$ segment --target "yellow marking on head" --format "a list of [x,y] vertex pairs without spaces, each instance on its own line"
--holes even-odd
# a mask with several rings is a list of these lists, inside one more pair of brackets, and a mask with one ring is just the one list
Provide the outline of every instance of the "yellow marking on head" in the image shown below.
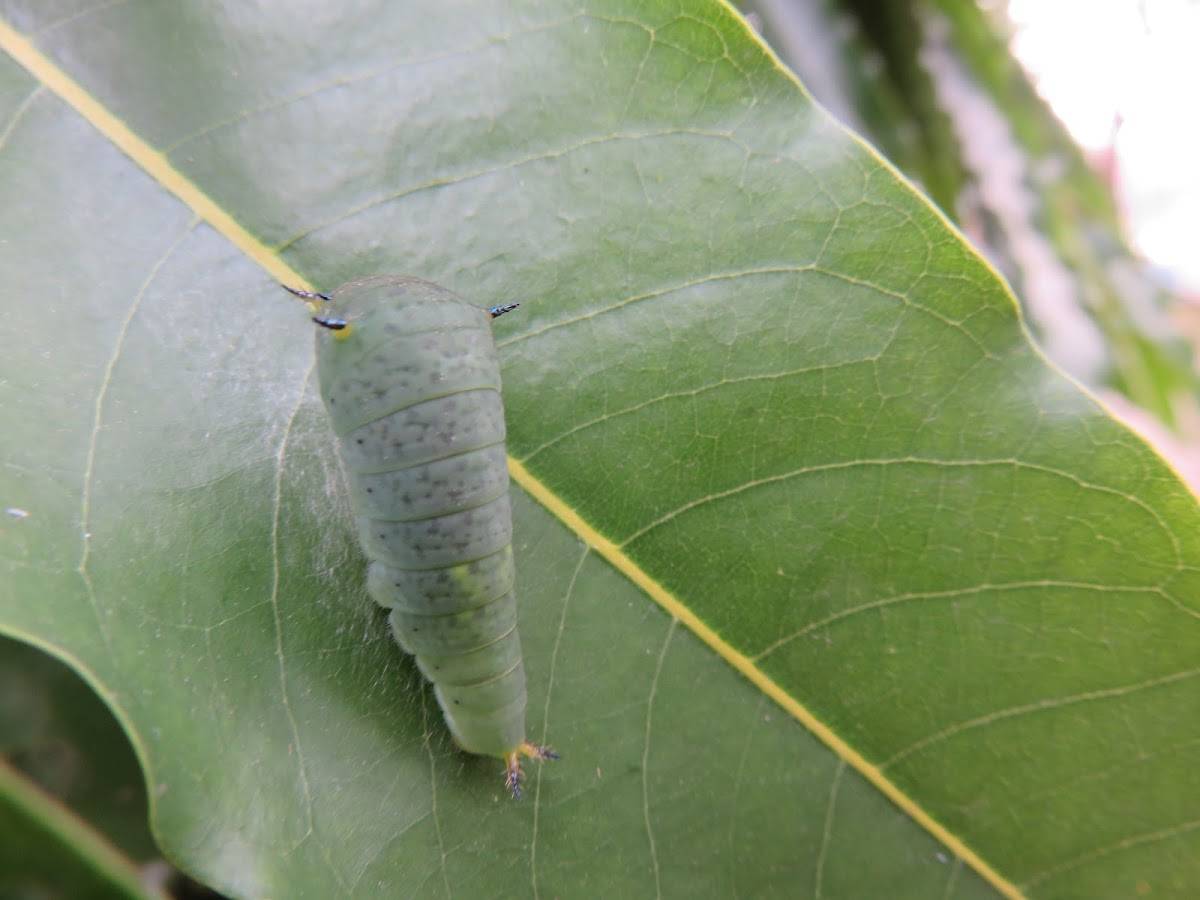
[[344,340],[350,336],[354,329],[352,324],[348,322],[344,328],[333,331],[335,339],[340,341]]

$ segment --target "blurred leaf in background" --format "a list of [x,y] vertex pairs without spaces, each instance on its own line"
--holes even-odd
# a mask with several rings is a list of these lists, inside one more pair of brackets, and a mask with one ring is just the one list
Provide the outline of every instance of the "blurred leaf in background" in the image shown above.
[[158,856],[146,819],[147,806],[142,773],[126,736],[98,696],[65,664],[29,645],[0,636],[0,774],[0,897],[152,896],[131,863],[146,863]]
[[[933,199],[1013,285],[1039,343],[1053,360],[1095,391],[1129,400],[1118,405],[1140,424],[1135,405],[1165,424],[1173,436],[1157,443],[1195,483],[1200,474],[1194,448],[1200,440],[1200,413],[1193,345],[1180,334],[1177,300],[1160,285],[1161,279],[1128,245],[1109,182],[1089,165],[1063,126],[1040,98],[1008,46],[1010,31],[1003,3],[980,5],[960,0],[746,0],[738,5],[755,18],[765,38],[821,104],[870,140]],[[1079,28],[1078,41],[1089,40],[1088,28]]]
[[158,855],[146,823],[146,796],[141,770],[123,731],[96,695],[69,667],[31,646],[6,638],[0,638],[0,750],[9,763],[61,802],[74,808],[134,860],[145,861]]

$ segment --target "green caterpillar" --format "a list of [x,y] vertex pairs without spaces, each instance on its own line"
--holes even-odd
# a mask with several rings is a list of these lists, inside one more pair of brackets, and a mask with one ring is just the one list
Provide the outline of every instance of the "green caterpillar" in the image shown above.
[[367,588],[377,603],[388,609],[392,634],[429,680],[455,742],[466,751],[505,760],[507,789],[520,797],[521,757],[558,758],[554,751],[525,740],[525,676],[517,627],[504,414],[500,394],[500,367],[489,321],[519,304],[482,309],[438,285],[409,276],[385,275],[348,282],[330,295],[284,287],[308,302],[319,327],[316,344],[320,390],[335,432],[359,522],[361,546],[370,560]]

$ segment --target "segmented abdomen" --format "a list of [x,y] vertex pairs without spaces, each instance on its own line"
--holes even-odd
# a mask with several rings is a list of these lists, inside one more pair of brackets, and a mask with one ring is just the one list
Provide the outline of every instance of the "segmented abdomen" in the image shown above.
[[333,296],[333,313],[352,320],[355,333],[347,340],[322,340],[319,351],[320,385],[334,424],[360,524],[361,544],[371,560],[367,583],[374,600],[391,610],[389,618],[396,639],[430,680],[454,737],[469,752],[505,757],[524,743],[525,680],[517,631],[504,418],[500,394],[500,375],[487,312],[431,283],[386,277],[347,284]]

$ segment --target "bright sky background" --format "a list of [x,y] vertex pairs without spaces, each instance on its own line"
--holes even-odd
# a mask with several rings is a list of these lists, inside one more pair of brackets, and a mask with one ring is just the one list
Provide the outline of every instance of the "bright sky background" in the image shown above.
[[1036,80],[1040,91],[1085,150],[1103,150],[1115,144],[1119,162],[1121,196],[1130,236],[1142,253],[1193,290],[1200,289],[1200,119],[1200,3],[1195,0],[1009,0],[1009,16],[1018,30],[1012,48]]

